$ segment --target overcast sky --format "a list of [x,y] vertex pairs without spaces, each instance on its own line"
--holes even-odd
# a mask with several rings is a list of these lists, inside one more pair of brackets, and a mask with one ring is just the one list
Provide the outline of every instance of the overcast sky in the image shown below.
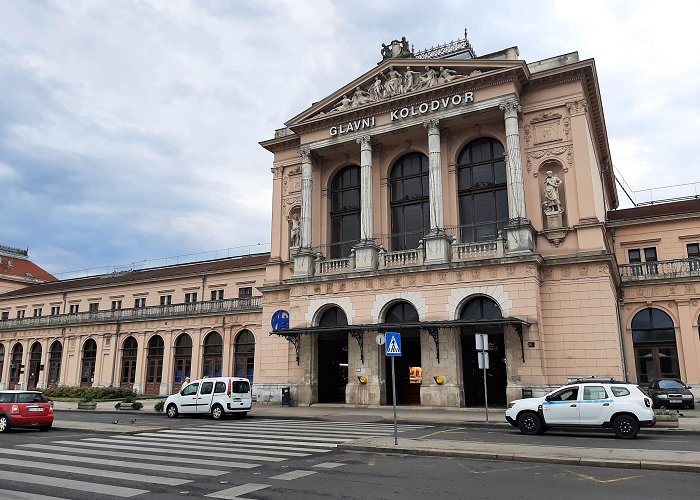
[[614,165],[634,190],[700,181],[698,162],[700,130],[700,70],[696,38],[698,8],[694,2],[667,5],[657,2],[564,1],[556,2],[401,0],[393,2],[364,1],[114,0],[79,1],[0,0],[0,244],[27,249],[33,261],[54,273],[133,263],[228,248],[270,242],[272,155],[258,145],[292,116],[377,65],[382,44],[405,35],[418,50],[463,37],[465,27],[477,55],[518,45],[521,58],[529,62],[577,50],[581,59],[595,58]]

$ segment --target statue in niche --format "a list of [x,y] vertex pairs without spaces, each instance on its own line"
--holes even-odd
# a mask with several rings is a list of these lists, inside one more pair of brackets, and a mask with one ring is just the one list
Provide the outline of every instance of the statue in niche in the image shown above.
[[543,181],[544,185],[544,190],[543,194],[545,200],[543,204],[545,214],[561,214],[563,211],[559,195],[559,188],[563,182],[551,171],[547,171],[545,180]]
[[300,243],[300,223],[298,215],[294,214],[289,221],[290,223],[290,239],[291,247],[299,247]]

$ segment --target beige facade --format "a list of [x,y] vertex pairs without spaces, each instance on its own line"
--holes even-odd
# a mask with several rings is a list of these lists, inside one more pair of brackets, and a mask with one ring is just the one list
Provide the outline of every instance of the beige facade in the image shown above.
[[[465,39],[463,48],[439,57],[432,51],[414,55],[398,48],[374,68],[318,102],[292,119],[261,145],[274,154],[272,166],[273,198],[270,254],[36,285],[0,295],[0,309],[10,312],[0,324],[0,344],[5,354],[0,387],[59,384],[129,385],[139,392],[167,393],[177,387],[184,356],[176,345],[184,332],[191,340],[191,376],[206,375],[218,358],[224,375],[245,366],[259,400],[280,400],[281,388],[289,386],[295,403],[340,402],[372,405],[390,402],[391,370],[379,341],[385,331],[400,331],[403,345],[395,376],[399,403],[454,407],[506,402],[527,393],[540,394],[572,377],[595,375],[644,381],[655,376],[679,376],[691,384],[700,382],[700,358],[697,255],[699,205],[693,201],[619,210],[594,62],[572,53],[532,63],[517,59],[517,47],[476,58]],[[13,354],[21,345],[21,363],[30,368],[31,350],[39,343],[43,370],[30,381],[31,368],[12,376]],[[490,335],[486,391],[474,344],[478,332]],[[161,376],[155,388],[149,344],[156,335],[163,339]],[[15,310],[60,307],[60,313],[46,318],[14,318]],[[50,376],[49,352],[57,340],[63,348],[59,378]],[[85,377],[85,345],[95,350],[94,377]],[[251,350],[249,332],[254,340],[253,363],[238,365]],[[208,342],[213,331],[221,337],[220,352]],[[241,288],[252,288],[253,299],[238,299]],[[111,311],[114,300],[122,300],[122,312]],[[160,305],[161,296],[172,295],[172,304]],[[288,317],[288,329],[277,321]]]

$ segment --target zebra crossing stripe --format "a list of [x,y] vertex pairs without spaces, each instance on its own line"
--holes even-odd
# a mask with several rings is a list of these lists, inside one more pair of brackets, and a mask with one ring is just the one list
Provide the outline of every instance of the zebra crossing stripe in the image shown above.
[[[217,444],[217,448],[224,450],[231,448],[236,451],[244,451],[247,449],[254,449],[255,453],[261,455],[269,455],[295,457],[304,457],[309,455],[314,452],[321,453],[325,453],[332,450],[327,449],[303,448],[297,448],[304,451],[286,451],[298,449],[291,447],[286,447],[282,448],[278,446],[252,443],[244,443],[233,441],[230,436],[223,438],[218,439],[207,437],[207,443]],[[189,449],[191,445],[184,445],[173,437],[157,434],[149,435],[140,434],[132,436],[119,436],[119,441],[126,440],[130,442],[136,442],[147,445],[155,443],[159,445],[167,445],[174,448],[180,447]]]
[[2,493],[4,500],[25,500],[23,499],[32,500],[68,500],[68,499],[56,497],[51,496],[39,495],[32,493],[3,489]]
[[83,492],[89,492],[95,495],[108,495],[126,498],[150,492],[146,490],[95,483],[88,482],[70,479],[65,479],[48,476],[43,475],[39,477],[35,474],[27,474],[14,471],[10,472],[4,471],[0,471],[0,480],[4,481],[2,484],[6,487],[8,482],[15,482],[28,483],[35,486],[40,480],[41,485],[59,488],[75,490]]
[[[290,429],[290,427],[270,426],[262,424],[256,425],[247,425],[243,427],[232,427],[228,428],[230,432],[250,431],[261,432],[285,433],[289,436],[289,430],[293,430],[295,436],[304,437],[311,437],[318,435],[332,437],[347,437],[352,438],[359,437],[383,435],[392,433],[393,429],[382,432],[366,430],[336,430],[315,428],[309,429],[299,427]],[[196,429],[211,431],[225,431],[228,429],[217,426],[200,426]]]
[[242,500],[240,496],[249,493],[270,487],[271,485],[251,483],[241,485],[205,495],[208,497],[231,500],[235,499]]
[[313,467],[318,468],[330,469],[340,467],[346,464],[342,463],[332,462],[324,462],[326,463],[321,463],[313,466]]
[[[159,434],[171,435],[172,434],[196,436],[214,436],[227,437],[239,442],[243,438],[259,438],[261,432],[253,433],[247,433],[239,430],[232,436],[231,432],[225,431],[221,432],[209,431],[191,431],[169,430],[159,431]],[[299,445],[307,443],[317,446],[326,446],[344,442],[355,438],[349,437],[340,438],[338,437],[328,438],[317,436],[310,437],[304,437],[304,441],[282,441],[275,439],[277,443],[282,443],[287,442]],[[264,431],[264,438],[290,437],[290,433],[279,430],[274,432]],[[293,437],[298,437],[295,433]]]
[[315,471],[296,470],[270,477],[268,478],[270,479],[283,480],[288,481],[315,474],[318,473]]
[[[126,468],[135,468],[143,470],[151,470],[175,473],[208,476],[219,476],[228,472],[223,470],[199,469],[190,467],[174,466],[129,462],[107,459],[90,458],[88,462],[92,465],[102,465]],[[8,449],[4,449],[2,455],[17,455],[25,457],[31,457],[62,461],[83,463],[86,461],[85,457],[66,455],[57,455],[50,453],[37,452],[24,450]]]
[[[238,442],[265,443],[281,445],[292,445],[297,447],[310,446],[334,448],[338,445],[332,444],[314,441],[308,441],[300,442],[291,440],[255,438],[243,438],[229,434],[231,433],[218,433],[215,435],[227,436],[232,440]],[[203,432],[196,432],[172,430],[161,431],[161,435],[172,435],[184,437],[188,436],[193,437],[211,436],[211,433]]]
[[[185,480],[177,478],[167,478],[138,474],[87,468],[83,467],[69,466],[59,464],[31,461],[18,460],[2,458],[2,466],[8,466],[8,465],[28,468],[49,470],[55,472],[63,472],[86,475],[103,477],[107,475],[113,479],[121,479],[130,481],[150,483],[175,486],[191,482],[190,480]],[[43,481],[46,476],[41,476]]]

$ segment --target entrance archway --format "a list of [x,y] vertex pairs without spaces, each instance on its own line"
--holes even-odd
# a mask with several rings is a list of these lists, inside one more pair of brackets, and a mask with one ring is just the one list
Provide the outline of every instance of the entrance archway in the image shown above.
[[3,344],[0,344],[0,382],[2,382],[2,376],[4,368],[4,364],[5,348]]
[[58,385],[60,381],[60,375],[62,356],[62,346],[61,342],[57,340],[51,346],[49,356],[49,362],[48,381],[47,383],[48,387],[54,387]]
[[[505,361],[506,357],[503,326],[484,328],[470,327],[461,328],[461,341],[463,381],[465,396],[465,406],[483,406],[485,402],[484,391],[484,371],[478,367],[478,357],[475,345],[475,333],[488,333],[489,347],[488,345],[489,367],[486,371],[487,391],[489,405],[506,405],[507,374]],[[502,314],[500,308],[492,298],[479,296],[470,300],[465,304],[460,313],[460,319],[473,321],[493,319],[502,319]]]
[[9,389],[15,389],[20,382],[20,375],[22,367],[23,353],[23,348],[21,344],[17,343],[13,348],[11,357],[11,361],[9,381]]
[[343,310],[338,307],[332,307],[325,311],[319,320],[319,327],[338,327],[337,331],[325,332],[318,335],[318,403],[346,402],[345,393],[348,380],[348,332],[341,327],[347,326],[347,318]]
[[236,336],[234,344],[235,348],[234,359],[234,375],[237,377],[248,378],[252,385],[253,382],[254,372],[255,342],[255,338],[252,332],[248,330],[243,330]]
[[202,373],[203,377],[217,377],[222,375],[222,363],[223,343],[221,335],[215,331],[211,331],[206,337],[204,341],[203,358],[203,364]]
[[147,368],[145,393],[156,395],[160,393],[160,386],[162,379],[163,360],[164,350],[164,343],[163,338],[159,335],[155,335],[148,341],[147,362]]
[[138,343],[135,338],[130,336],[124,341],[123,346],[121,371],[120,386],[124,388],[132,389],[135,382],[138,350]]
[[27,385],[27,390],[36,390],[38,383],[41,369],[42,347],[39,342],[35,342],[30,349],[29,370]]
[[191,377],[192,338],[187,333],[183,333],[176,338],[175,345],[173,383],[172,392],[178,392],[186,379]]
[[[421,353],[420,330],[416,328],[397,328],[401,336],[401,345],[402,355],[394,358],[396,381],[396,403],[404,405],[421,405],[420,390],[422,382],[422,370]],[[398,302],[390,307],[385,314],[384,323],[400,325],[406,323],[416,323],[420,321],[418,313],[414,306],[407,302]],[[392,379],[391,360],[388,356],[385,361],[386,371],[387,404],[391,404],[391,395]]]
[[631,325],[637,375],[637,383],[646,384],[655,379],[662,378],[680,378],[680,373],[676,343],[675,329],[672,318],[660,309],[648,308],[639,312],[633,317]]
[[88,339],[84,344],[83,349],[83,353],[81,369],[81,387],[91,387],[94,380],[95,368],[97,356],[97,345],[94,339]]

